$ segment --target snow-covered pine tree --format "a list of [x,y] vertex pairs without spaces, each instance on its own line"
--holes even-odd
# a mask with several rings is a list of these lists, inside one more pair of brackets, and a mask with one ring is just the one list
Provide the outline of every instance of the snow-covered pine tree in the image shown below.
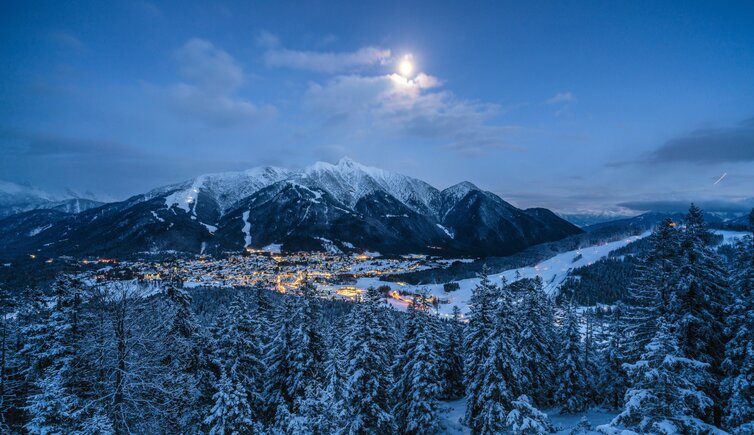
[[528,284],[524,289],[521,302],[518,307],[517,319],[519,334],[517,338],[517,347],[520,353],[520,363],[523,374],[520,381],[522,391],[529,394],[535,404],[542,406],[552,404],[552,388],[555,379],[557,351],[554,326],[554,313],[552,303],[544,291],[541,278],[537,277],[533,280],[528,280]]
[[513,434],[518,435],[539,435],[554,432],[554,428],[551,423],[547,414],[537,409],[526,395],[521,395],[512,402],[512,409],[508,414],[506,418],[505,423]]
[[264,364],[266,368],[264,397],[265,401],[264,415],[267,422],[271,424],[281,418],[277,414],[284,412],[290,416],[293,399],[293,390],[291,382],[293,368],[289,356],[290,351],[293,347],[292,343],[294,326],[293,321],[295,298],[291,296],[283,298],[276,311],[272,327],[275,334],[271,342],[268,346],[264,358]]
[[622,406],[625,393],[628,387],[628,379],[627,374],[623,366],[626,361],[624,353],[625,349],[625,339],[623,335],[622,314],[625,307],[619,302],[613,309],[606,323],[602,324],[598,332],[598,340],[600,344],[600,351],[598,357],[599,370],[597,379],[598,403],[610,409],[618,409]]
[[443,388],[441,396],[447,400],[452,400],[457,399],[463,396],[465,392],[463,381],[464,364],[463,357],[463,342],[464,326],[461,320],[461,312],[459,306],[453,306],[451,319],[447,321],[444,330],[447,331],[443,341],[441,339],[442,347],[439,353],[441,360],[441,368],[440,370]]
[[295,305],[294,318],[293,345],[298,348],[291,355],[293,364],[299,366],[293,373],[297,378],[293,380],[292,385],[294,398],[304,397],[308,386],[312,383],[314,391],[320,389],[325,380],[324,366],[327,355],[324,337],[322,333],[322,324],[319,298],[316,286],[311,282],[307,280],[302,283],[299,296]]
[[482,368],[488,358],[492,343],[493,332],[495,324],[495,299],[499,289],[489,278],[486,266],[479,275],[480,281],[473,290],[469,305],[468,324],[465,330],[465,338],[464,345],[466,352],[464,363],[464,375],[467,399],[467,406],[464,421],[468,426],[473,428],[482,408],[481,394],[484,387],[484,375]]
[[681,249],[683,254],[678,273],[678,284],[671,298],[669,304],[671,319],[677,329],[679,343],[685,357],[710,364],[710,377],[707,384],[700,386],[716,403],[707,419],[710,423],[714,422],[719,424],[721,409],[717,405],[719,398],[718,385],[722,378],[720,365],[724,357],[724,331],[725,306],[730,303],[731,297],[726,275],[721,258],[709,245],[712,238],[704,223],[701,210],[692,204],[685,220],[686,227],[682,235]]
[[262,349],[256,335],[259,320],[256,314],[256,308],[247,304],[243,293],[239,292],[231,303],[229,309],[218,317],[215,330],[215,341],[219,360],[218,364],[228,373],[232,373],[242,385],[247,394],[247,400],[255,420],[261,412],[261,391],[256,390],[263,377]]
[[622,321],[624,328],[623,334],[626,338],[625,354],[627,361],[636,361],[644,351],[645,347],[652,339],[656,330],[657,318],[667,313],[670,294],[673,292],[677,280],[680,246],[680,236],[675,223],[669,219],[665,219],[657,225],[649,237],[650,249],[646,254],[640,258],[634,278],[629,286],[625,312]]
[[613,420],[612,425],[620,425],[644,433],[661,433],[665,434],[688,433],[709,433],[712,428],[702,420],[708,410],[713,404],[712,399],[697,387],[706,383],[709,376],[707,363],[685,357],[672,323],[663,316],[659,320],[658,330],[639,361],[626,365],[632,379],[632,387],[625,393],[625,410]]
[[162,389],[165,395],[164,399],[173,412],[167,413],[166,427],[171,431],[180,432],[191,432],[203,420],[203,411],[196,408],[202,393],[199,380],[200,358],[202,351],[198,343],[198,325],[191,309],[192,298],[183,287],[183,281],[178,274],[174,273],[165,279],[164,293],[166,305],[171,317],[164,335],[164,349],[162,361],[163,369],[163,384]]
[[565,310],[561,332],[561,351],[558,358],[559,365],[556,380],[555,403],[560,405],[561,412],[570,414],[582,411],[588,406],[587,389],[585,383],[585,373],[583,363],[583,353],[579,328],[579,319],[573,305],[569,303],[565,308]]
[[72,395],[64,385],[64,377],[68,370],[60,370],[53,366],[48,366],[35,382],[35,393],[30,395],[25,409],[29,415],[29,419],[24,428],[30,435],[41,435],[71,433],[78,429],[79,424],[77,412],[81,407],[76,397]]
[[28,341],[22,352],[31,362],[27,375],[33,381],[32,390],[28,397],[25,408],[29,418],[25,428],[29,433],[67,432],[75,429],[80,422],[74,411],[79,408],[78,398],[71,389],[71,380],[76,372],[73,368],[74,353],[78,346],[75,341],[79,336],[77,321],[79,305],[75,301],[71,278],[61,275],[56,280],[53,286],[54,294],[51,307],[47,308],[44,304],[37,305],[39,320],[26,326],[23,332]]
[[[732,286],[734,293],[733,302],[728,309],[726,332],[730,338],[726,346],[725,359],[722,366],[726,376],[722,383],[721,388],[725,402],[723,423],[726,428],[734,434],[754,433],[754,237],[748,236],[735,245],[735,256],[732,271]],[[751,230],[754,234],[754,209],[750,215]]]
[[480,411],[476,419],[468,423],[474,432],[487,434],[499,433],[505,430],[505,421],[508,413],[512,408],[512,401],[522,392],[518,382],[522,377],[519,352],[516,345],[517,333],[515,309],[513,303],[513,295],[509,284],[505,281],[499,286],[494,302],[495,313],[489,352],[479,371],[482,380],[479,397]]
[[345,357],[348,362],[344,404],[341,420],[344,425],[342,432],[350,434],[394,433],[396,429],[394,418],[391,413],[392,405],[389,390],[392,383],[388,347],[390,332],[380,302],[382,297],[378,290],[369,288],[362,302],[353,307],[349,321],[350,329],[345,345],[346,351]]
[[408,323],[401,347],[400,367],[393,392],[397,400],[394,409],[394,413],[399,432],[407,434],[435,434],[438,428],[438,398],[441,392],[441,385],[436,341],[439,333],[435,319],[429,316],[431,307],[426,293],[422,292],[414,297],[408,311]]
[[229,369],[223,368],[220,380],[217,385],[217,390],[213,397],[214,403],[208,416],[203,420],[209,435],[222,435],[252,433],[259,433],[262,429],[261,425],[255,422],[253,412],[249,405],[247,392],[244,387],[244,381],[238,372],[238,368],[235,363]]

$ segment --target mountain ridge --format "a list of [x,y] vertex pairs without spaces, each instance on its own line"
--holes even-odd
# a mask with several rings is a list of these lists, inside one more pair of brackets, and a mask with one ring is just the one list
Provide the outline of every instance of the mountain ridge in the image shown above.
[[0,227],[0,238],[9,240],[7,251],[19,256],[30,249],[43,255],[126,255],[133,252],[173,251],[212,254],[281,244],[284,250],[326,250],[331,252],[378,251],[387,254],[419,253],[446,256],[473,256],[506,255],[536,244],[556,240],[582,231],[546,209],[520,210],[491,192],[483,191],[470,182],[461,182],[442,191],[419,179],[369,166],[344,158],[335,164],[319,162],[299,170],[270,167],[253,168],[245,171],[205,174],[183,182],[160,187],[120,202],[107,204],[77,213],[22,215],[0,221],[5,228],[24,228],[14,232]]

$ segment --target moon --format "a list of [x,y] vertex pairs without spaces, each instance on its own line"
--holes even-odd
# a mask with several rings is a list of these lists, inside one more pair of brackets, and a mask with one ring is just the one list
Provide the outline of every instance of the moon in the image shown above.
[[414,70],[414,66],[412,62],[408,59],[407,58],[403,60],[402,60],[399,65],[399,71],[402,76],[406,78],[409,78],[412,74]]

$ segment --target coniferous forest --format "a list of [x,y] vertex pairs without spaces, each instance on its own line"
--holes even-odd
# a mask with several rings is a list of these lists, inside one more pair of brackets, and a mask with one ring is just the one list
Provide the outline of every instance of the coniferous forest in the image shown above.
[[[0,433],[56,434],[195,433],[220,434],[435,434],[447,430],[439,416],[447,402],[466,400],[462,422],[473,434],[537,434],[555,431],[545,409],[569,415],[594,408],[615,410],[614,421],[593,429],[603,433],[754,433],[754,246],[750,235],[719,251],[699,209],[692,206],[683,222],[661,221],[632,260],[631,278],[623,289],[605,288],[613,303],[584,308],[575,295],[555,301],[546,294],[540,279],[495,282],[483,272],[465,314],[455,308],[452,318],[437,317],[427,295],[415,295],[406,313],[389,308],[379,290],[369,289],[357,303],[323,299],[314,285],[305,282],[295,294],[280,294],[261,287],[230,290],[184,289],[179,271],[165,278],[157,290],[117,280],[90,286],[70,274],[61,274],[47,286],[28,289],[20,294],[2,291],[0,375]],[[607,272],[605,286],[622,282]],[[595,273],[589,286],[599,283],[600,273]]]

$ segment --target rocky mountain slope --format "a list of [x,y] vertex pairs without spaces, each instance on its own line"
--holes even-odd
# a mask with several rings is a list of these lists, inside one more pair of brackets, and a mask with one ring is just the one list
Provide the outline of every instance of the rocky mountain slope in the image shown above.
[[267,167],[238,172],[203,175],[189,181],[156,189],[121,202],[107,204],[74,214],[61,210],[37,210],[10,216],[0,222],[0,238],[5,246],[5,258],[33,253],[46,256],[63,255],[99,255],[124,256],[139,253],[172,251],[210,254],[279,245],[284,250],[324,250],[333,252],[378,251],[384,254],[424,253],[446,256],[473,256],[506,255],[535,244],[557,240],[582,231],[546,209],[518,209],[492,193],[483,191],[467,181],[441,191],[420,180],[392,172],[361,165],[349,159],[342,159],[336,164],[318,163],[298,171]]

